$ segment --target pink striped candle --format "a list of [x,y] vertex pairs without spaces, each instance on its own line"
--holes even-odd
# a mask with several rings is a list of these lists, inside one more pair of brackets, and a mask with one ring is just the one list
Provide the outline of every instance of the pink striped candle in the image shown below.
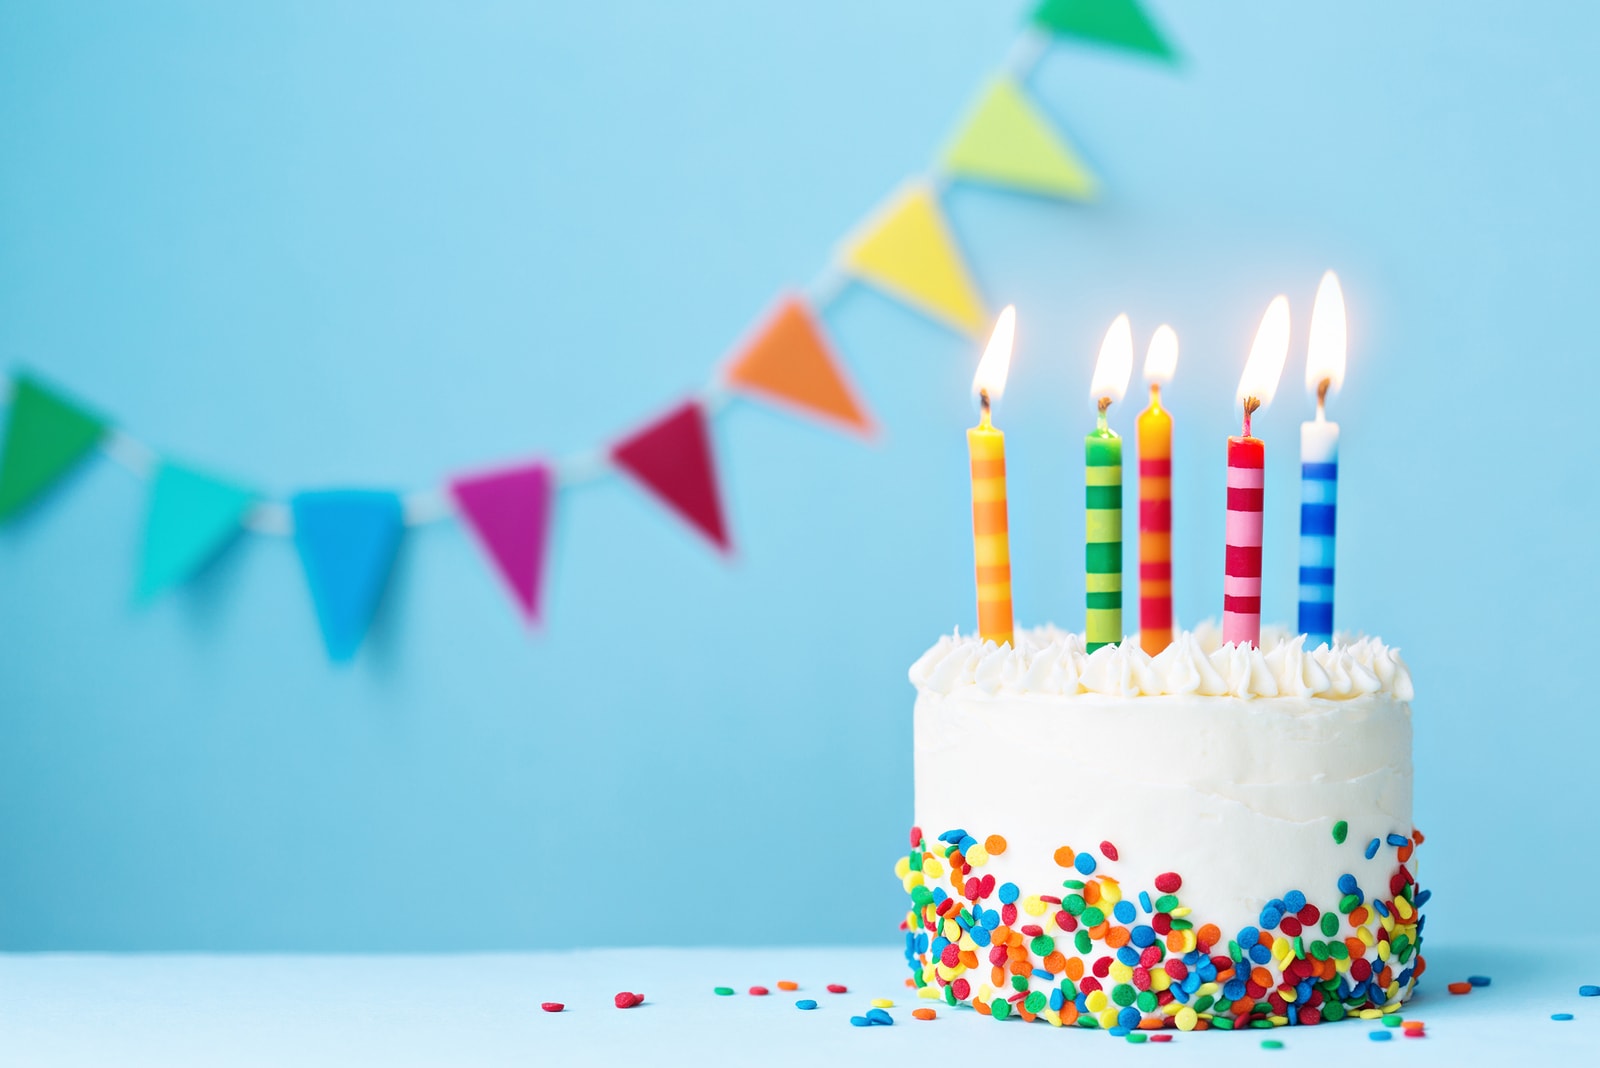
[[1288,347],[1289,311],[1286,297],[1278,296],[1270,303],[1259,328],[1237,390],[1237,398],[1243,409],[1243,436],[1228,438],[1227,499],[1223,626],[1223,642],[1259,646],[1262,575],[1264,464],[1264,443],[1251,435],[1251,415],[1270,402],[1279,382]]
[[1223,624],[1223,642],[1258,645],[1260,636],[1261,556],[1263,526],[1264,442],[1250,435],[1248,406],[1243,436],[1228,438],[1226,541]]

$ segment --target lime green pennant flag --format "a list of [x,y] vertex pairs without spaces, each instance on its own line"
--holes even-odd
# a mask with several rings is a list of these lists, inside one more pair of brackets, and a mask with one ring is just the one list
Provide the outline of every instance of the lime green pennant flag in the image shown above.
[[943,161],[945,169],[955,177],[971,178],[1035,193],[1080,200],[1092,199],[1098,185],[1092,173],[1012,79],[1002,78],[994,82],[965,121],[946,150]]
[[1033,23],[1055,35],[1119,47],[1174,62],[1178,57],[1135,0],[1043,0],[1030,16]]
[[26,373],[13,378],[9,415],[0,452],[0,521],[11,519],[83,459],[99,442],[107,429],[104,421]]
[[258,497],[253,491],[189,468],[163,460],[152,479],[136,597],[143,602],[166,589],[184,582],[224,549],[241,530],[240,521]]

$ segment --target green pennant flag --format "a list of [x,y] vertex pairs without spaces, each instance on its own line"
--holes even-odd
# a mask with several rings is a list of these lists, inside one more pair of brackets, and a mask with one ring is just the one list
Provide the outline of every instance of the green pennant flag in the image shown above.
[[99,443],[107,428],[104,421],[24,372],[13,378],[9,416],[0,450],[0,522],[12,518],[71,469]]
[[1055,35],[1119,47],[1174,62],[1178,57],[1135,0],[1043,0],[1030,16],[1033,23]]
[[184,582],[224,549],[239,532],[241,519],[258,498],[253,491],[183,466],[163,461],[152,479],[136,597],[143,602],[166,589]]
[[1003,77],[992,84],[945,150],[944,168],[955,177],[971,178],[1046,195],[1082,200],[1092,199],[1097,189],[1094,176],[1027,97],[1013,79]]

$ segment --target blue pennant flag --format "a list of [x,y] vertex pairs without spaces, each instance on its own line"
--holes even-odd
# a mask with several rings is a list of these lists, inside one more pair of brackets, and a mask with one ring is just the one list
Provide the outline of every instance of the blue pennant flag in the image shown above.
[[403,511],[399,496],[385,491],[340,490],[299,493],[291,500],[295,543],[303,564],[328,654],[335,661],[350,660],[359,646],[383,592],[402,533]]
[[174,463],[162,461],[153,479],[149,496],[137,592],[138,599],[144,601],[189,579],[230,544],[240,530],[240,521],[258,497],[251,490]]

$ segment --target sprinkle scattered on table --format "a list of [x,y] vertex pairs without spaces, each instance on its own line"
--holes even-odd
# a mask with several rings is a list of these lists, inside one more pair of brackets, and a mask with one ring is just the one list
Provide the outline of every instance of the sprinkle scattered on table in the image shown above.
[[866,1017],[868,1021],[875,1025],[892,1025],[894,1021],[891,1015],[883,1009],[875,1006],[866,1013]]
[[1376,1030],[1368,1033],[1369,1039],[1375,1041],[1390,1041],[1392,1037],[1391,1033],[1386,1030]]
[[875,1008],[884,1009],[893,1007],[894,1003],[891,999],[883,998],[877,998],[871,1000],[870,1004]]
[[555,1013],[556,1012],[562,1012],[564,1009],[564,1003],[558,1002],[549,1001],[542,1002],[540,1007],[543,1011]]
[[1571,1013],[1559,1012],[1551,1015],[1551,1019],[1554,1021],[1570,1021],[1574,1019],[1574,1015]]
[[826,990],[831,993],[838,994],[843,994],[847,992],[847,987],[843,984],[831,983],[826,985]]
[[719,986],[714,988],[714,994],[721,996],[731,996],[735,994],[735,990],[733,988],[725,986]]
[[805,1010],[812,1010],[817,1008],[817,1002],[812,999],[799,999],[795,1004],[798,1009]]
[[765,986],[755,985],[749,988],[748,993],[753,996],[765,996],[769,994],[769,990]]
[[796,981],[783,980],[777,982],[776,986],[779,990],[786,991],[795,991],[799,989],[799,985]]
[[1462,995],[1470,993],[1475,986],[1469,981],[1448,982],[1447,987],[1448,992],[1453,995]]
[[1587,997],[1593,997],[1600,996],[1600,985],[1590,985],[1586,984],[1579,987],[1578,992],[1580,996]]
[[1261,1048],[1271,1050],[1281,1049],[1285,1047],[1282,1041],[1274,1039],[1266,1039],[1261,1042]]
[[637,993],[623,991],[615,995],[614,1002],[616,1007],[624,1009],[633,1007],[644,1002],[644,995]]
[[912,1017],[919,1020],[931,1020],[935,1019],[937,1015],[936,1010],[930,1008],[923,1007],[912,1010]]
[[1468,976],[1468,982],[1475,987],[1488,987],[1491,983],[1490,977],[1479,975]]
[[1155,1033],[1150,1036],[1150,1041],[1160,1043],[1172,1042],[1173,1036],[1169,1033]]

